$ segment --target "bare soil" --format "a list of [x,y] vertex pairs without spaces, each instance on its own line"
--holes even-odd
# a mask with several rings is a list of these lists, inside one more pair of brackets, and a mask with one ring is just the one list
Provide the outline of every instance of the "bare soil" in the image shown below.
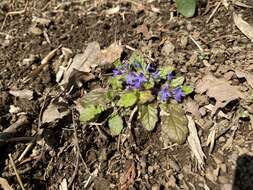
[[[70,184],[69,189],[93,189],[97,190],[114,189],[169,189],[226,190],[253,189],[253,148],[252,115],[253,111],[252,96],[252,86],[243,78],[238,78],[235,74],[236,70],[246,71],[252,74],[253,54],[253,43],[237,29],[233,21],[233,12],[240,13],[248,23],[253,24],[253,15],[252,8],[246,8],[239,6],[234,6],[227,9],[221,4],[214,15],[207,21],[217,5],[219,1],[215,0],[203,1],[196,14],[193,18],[184,18],[176,12],[175,3],[167,0],[153,1],[137,1],[127,0],[111,1],[107,0],[93,1],[62,1],[58,0],[48,1],[44,0],[38,1],[34,0],[27,2],[2,0],[0,4],[0,87],[0,131],[3,131],[23,117],[27,119],[25,126],[17,133],[17,137],[33,137],[29,139],[8,141],[8,137],[2,137],[0,132],[0,177],[5,178],[14,189],[21,189],[9,160],[8,153],[14,159],[18,172],[26,189],[59,189],[59,185],[65,180]],[[146,58],[159,65],[173,64],[186,78],[188,84],[195,86],[198,80],[209,74],[228,80],[230,84],[238,86],[245,95],[251,95],[251,100],[240,100],[232,102],[220,110],[227,116],[220,116],[217,112],[214,118],[205,106],[216,103],[213,99],[205,95],[195,93],[188,97],[183,104],[187,113],[191,115],[195,120],[202,147],[206,155],[204,168],[200,170],[187,142],[182,145],[172,145],[164,149],[163,145],[159,139],[159,128],[153,132],[147,132],[140,126],[134,126],[134,140],[123,133],[120,137],[102,136],[95,126],[85,126],[77,122],[78,115],[74,112],[69,117],[65,117],[56,122],[40,125],[41,113],[53,98],[62,96],[70,109],[76,99],[80,98],[85,90],[94,87],[87,85],[70,95],[64,94],[55,80],[56,76],[53,65],[59,58],[60,51],[40,73],[27,82],[23,80],[34,70],[39,67],[41,60],[52,50],[60,45],[73,51],[73,55],[84,51],[88,43],[96,40],[103,49],[116,41],[121,41],[126,56],[135,49],[141,51]],[[213,151],[209,154],[209,148],[206,144],[210,129],[214,124],[218,126],[219,130],[228,129],[216,139]],[[34,92],[33,98],[29,100],[13,96],[8,91],[28,89]],[[37,28],[43,33],[31,31],[34,24],[34,17],[47,19],[51,22],[47,24],[37,24]],[[193,101],[202,110],[201,114],[191,112],[187,107],[188,103]],[[32,138],[36,141],[22,160],[18,159]],[[170,41],[174,46],[173,54],[167,54],[163,48],[166,41]],[[189,38],[190,34],[206,53],[207,58],[199,58],[200,48]],[[76,121],[76,131],[81,157],[77,156],[75,132],[72,124]],[[121,9],[112,14],[108,14],[108,10],[118,5]],[[12,105],[21,109],[18,114],[9,112]],[[25,11],[5,17],[7,13],[24,10],[27,5]],[[141,31],[140,26],[147,27],[148,31]],[[31,57],[35,58],[28,62],[23,60]],[[250,0],[243,3],[253,6]],[[245,112],[249,113],[247,117],[240,116]]]

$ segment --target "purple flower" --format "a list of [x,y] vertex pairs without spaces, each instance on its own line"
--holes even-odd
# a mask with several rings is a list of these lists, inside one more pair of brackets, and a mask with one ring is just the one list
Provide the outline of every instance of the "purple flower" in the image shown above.
[[137,76],[136,73],[132,72],[130,72],[126,77],[126,83],[129,85],[134,85],[135,80]]
[[125,66],[119,66],[114,69],[113,70],[113,75],[116,76],[126,73],[127,69]]
[[175,73],[171,72],[167,75],[167,80],[169,80],[169,81],[173,79],[174,78],[174,74]]
[[147,80],[144,74],[145,73],[141,73],[136,77],[134,87],[138,89],[140,88],[143,82],[147,82]]
[[141,72],[139,75],[133,72],[131,72],[127,75],[126,80],[127,85],[130,85],[128,86],[133,87],[139,89],[141,86],[143,82],[147,82],[147,80],[144,74],[144,73]]
[[135,68],[141,68],[141,66],[139,62],[135,61],[134,60],[133,65]]
[[161,89],[158,94],[158,95],[160,98],[162,102],[166,102],[169,98],[170,96],[171,98],[171,95],[168,89],[168,85],[166,85],[162,88]]
[[160,71],[154,71],[156,72],[152,73],[152,77],[155,79],[159,78],[160,76]]
[[151,72],[155,72],[155,68],[149,63],[146,68],[146,71]]
[[116,76],[121,75],[121,72],[117,69],[113,69],[113,75]]
[[183,97],[185,96],[185,95],[180,87],[175,88],[172,92],[174,97],[177,102],[181,102]]

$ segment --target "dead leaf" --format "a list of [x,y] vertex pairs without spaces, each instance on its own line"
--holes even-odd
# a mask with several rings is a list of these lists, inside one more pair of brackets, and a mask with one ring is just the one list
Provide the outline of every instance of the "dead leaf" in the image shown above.
[[42,123],[49,123],[62,118],[68,114],[69,114],[69,110],[60,112],[60,108],[62,107],[55,104],[52,102],[51,102],[43,113],[42,116]]
[[141,24],[143,25],[139,25],[136,29],[136,33],[138,34],[142,33],[146,39],[150,39],[151,35],[150,36],[148,28],[146,24]]
[[[67,68],[62,80],[61,85],[65,84],[69,82],[71,77],[72,82],[76,80],[76,78],[84,78],[80,75],[84,74],[89,75],[89,71],[90,73],[93,67],[94,69],[95,67],[113,63],[116,59],[120,58],[121,54],[123,50],[122,46],[117,43],[116,42],[112,44],[107,48],[100,50],[100,46],[99,46],[98,42],[92,42],[88,44],[88,45],[84,52],[84,53],[79,54],[75,55],[72,62],[68,68]],[[87,80],[94,77],[92,77],[92,76],[88,76]],[[74,76],[78,75],[78,77]]]
[[0,178],[0,187],[4,189],[2,190],[13,190],[13,189],[9,184],[7,180],[1,177]]
[[189,135],[187,139],[190,146],[190,148],[197,160],[198,165],[198,169],[203,169],[204,165],[204,160],[206,157],[202,149],[200,141],[198,135],[194,120],[193,121],[192,117],[187,115],[188,123]]
[[62,182],[60,183],[59,188],[61,190],[68,190],[67,186],[67,182],[66,178],[63,178]]
[[123,47],[116,42],[115,42],[108,47],[102,50],[101,51],[100,56],[99,54],[99,58],[100,64],[99,65],[111,64],[112,63],[121,57],[121,54],[123,50]]
[[230,102],[239,98],[244,99],[246,99],[245,98],[244,94],[240,92],[239,88],[237,86],[233,86],[228,83],[229,82],[224,79],[218,79],[211,75],[207,75],[203,77],[202,80],[197,83],[195,91],[197,93],[202,93],[206,92],[207,95],[212,98],[215,98],[216,102],[215,108],[213,109],[213,113],[214,113],[220,108],[225,106]]
[[33,99],[33,91],[25,89],[23,90],[10,90],[9,93],[14,96],[17,97],[24,99],[30,100]]
[[253,75],[248,72],[240,71],[242,70],[235,70],[235,72],[238,78],[245,78],[246,79],[248,84],[253,88]]
[[199,111],[199,105],[194,101],[189,101],[186,103],[186,107],[185,110],[190,113],[197,119],[201,118],[201,115]]
[[133,161],[130,166],[126,171],[120,178],[120,189],[123,190],[128,190],[130,185],[134,183],[134,180],[136,176],[136,171],[135,164]]
[[249,25],[246,21],[242,19],[241,15],[237,15],[236,13],[233,13],[233,17],[235,24],[242,33],[246,36],[253,42],[253,26]]
[[106,15],[110,15],[118,13],[120,10],[120,6],[118,5],[115,7],[111,8],[107,10],[106,11]]

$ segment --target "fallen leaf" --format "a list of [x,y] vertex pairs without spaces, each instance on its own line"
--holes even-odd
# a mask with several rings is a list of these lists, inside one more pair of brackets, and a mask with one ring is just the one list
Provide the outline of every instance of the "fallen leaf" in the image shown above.
[[136,33],[138,34],[142,33],[146,39],[150,39],[151,36],[149,32],[148,28],[146,24],[141,24],[143,25],[139,25],[136,29]]
[[130,185],[134,183],[134,180],[136,176],[136,171],[135,164],[133,161],[130,166],[126,171],[120,178],[120,189],[123,190],[128,190]]
[[88,73],[90,72],[92,67],[96,67],[99,63],[98,55],[100,54],[100,47],[98,43],[96,42],[92,42],[88,44],[86,49],[85,49],[84,53],[75,55],[71,64],[67,69],[65,73],[64,74],[63,79],[61,83],[62,84],[68,83],[71,75],[71,73],[73,77],[72,71],[73,73],[75,69],[76,70],[84,73]]
[[10,90],[9,93],[14,96],[17,97],[24,99],[30,100],[33,99],[33,91],[25,89],[23,90]]
[[98,42],[92,42],[88,44],[88,45],[84,52],[84,53],[79,54],[75,55],[72,62],[68,67],[65,72],[62,80],[61,85],[71,82],[79,80],[83,81],[87,81],[92,79],[95,77],[90,73],[92,69],[93,68],[107,64],[111,64],[112,63],[120,57],[123,50],[122,46],[115,42],[108,47],[102,50],[100,50],[100,46],[99,46]]
[[237,15],[236,13],[233,13],[233,17],[235,24],[242,33],[246,36],[253,42],[253,26],[252,26],[246,22],[246,21],[242,19],[241,15]]
[[190,148],[197,160],[198,165],[198,169],[203,169],[204,165],[204,160],[206,157],[202,149],[200,141],[198,135],[194,120],[193,121],[192,117],[187,115],[188,123],[189,135],[187,139],[190,146]]
[[59,111],[61,107],[57,105],[52,102],[51,102],[43,113],[42,116],[42,123],[49,123],[54,121],[58,119],[60,119],[67,115],[69,112],[68,110],[66,111],[59,112],[61,111]]
[[245,96],[240,92],[238,87],[230,85],[226,80],[222,79],[215,78],[215,77],[211,75],[207,75],[203,77],[201,81],[197,83],[195,92],[203,94],[202,93],[206,92],[206,94],[210,97],[214,98],[219,102],[223,102],[229,100],[231,101],[240,98],[245,98]]
[[253,88],[253,75],[248,72],[246,72],[239,70],[235,70],[235,74],[236,74],[238,78],[245,78],[246,79],[248,84]]
[[99,57],[99,65],[111,64],[112,63],[121,57],[121,54],[123,50],[123,47],[116,42],[115,42],[108,47],[102,50],[101,51],[98,57]]
[[186,108],[185,108],[187,112],[191,113],[196,119],[202,118],[201,117],[201,115],[199,111],[199,105],[194,101],[188,101],[186,104]]
[[13,190],[13,189],[9,184],[7,180],[1,177],[0,178],[0,187],[4,189],[2,190]]
[[66,178],[63,178],[62,182],[60,183],[59,188],[61,190],[68,190],[67,183],[67,182]]
[[160,111],[161,123],[162,126],[161,131],[161,136],[163,140],[164,144],[168,141],[168,139],[174,143],[182,144],[185,142],[188,135],[187,120],[184,112],[180,105],[170,103],[172,104],[166,105],[161,105],[161,113]]

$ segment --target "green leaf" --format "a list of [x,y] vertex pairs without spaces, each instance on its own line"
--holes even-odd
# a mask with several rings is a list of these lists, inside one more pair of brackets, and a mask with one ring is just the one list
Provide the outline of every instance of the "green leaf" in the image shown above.
[[139,117],[142,124],[144,128],[148,130],[148,131],[152,131],[155,127],[158,120],[158,115],[157,117],[158,112],[156,106],[152,104],[147,104],[149,105],[141,105],[139,108]]
[[197,2],[197,0],[176,0],[176,4],[178,12],[182,14],[183,16],[188,17],[192,17],[195,13]]
[[140,91],[139,94],[139,102],[138,103],[142,104],[146,104],[145,103],[153,101],[155,97],[153,96],[150,90],[145,90],[147,91]]
[[94,120],[100,113],[104,111],[104,108],[101,106],[96,106],[91,104],[85,107],[84,108],[81,114],[80,115],[79,121],[80,119],[80,121],[85,123],[86,122]]
[[182,85],[181,88],[186,96],[187,95],[188,95],[192,93],[193,92],[193,88],[189,86],[185,85]]
[[123,127],[123,122],[122,118],[118,115],[115,116],[109,119],[108,124],[112,135],[115,136],[119,135],[121,132],[124,126]]
[[160,77],[163,79],[167,79],[167,75],[175,70],[176,69],[172,66],[165,66],[167,67],[163,67],[159,69],[160,73]]
[[143,85],[146,90],[152,89],[155,85],[155,82],[153,78],[149,78],[147,83],[146,81]]
[[136,62],[140,64],[141,68],[137,68],[135,67],[136,70],[141,69],[141,70],[145,70],[147,66],[147,64],[145,62],[144,58],[140,52],[134,52],[129,59],[129,64],[134,66],[135,61]]
[[106,107],[106,104],[109,103],[109,99],[107,98],[107,94],[108,90],[107,89],[99,88],[101,89],[96,89],[89,92],[90,93],[85,94],[81,102],[81,105],[84,107],[86,107],[86,105],[90,105],[91,104],[96,105],[100,105]]
[[125,107],[125,108],[133,106],[137,101],[138,98],[136,92],[134,91],[129,91],[131,92],[127,92],[121,95],[120,99],[117,104],[117,105],[121,107]]
[[163,138],[164,142],[169,140],[173,142],[174,143],[182,144],[185,142],[188,135],[188,126],[187,128],[188,121],[183,110],[180,105],[170,103],[172,104],[166,105],[161,105],[161,114],[160,112],[161,118],[161,126],[162,126],[161,130],[161,134]]
[[114,61],[113,64],[115,67],[118,67],[122,65],[121,61],[119,60],[121,59],[118,59]]
[[181,77],[178,77],[174,79],[172,79],[171,84],[172,87],[177,87],[183,84],[185,79],[183,76],[179,76]]
[[112,89],[116,90],[121,89],[123,88],[122,83],[123,83],[121,79],[122,79],[122,76],[114,76],[116,77],[112,77],[109,82],[110,82],[110,84],[112,88]]

